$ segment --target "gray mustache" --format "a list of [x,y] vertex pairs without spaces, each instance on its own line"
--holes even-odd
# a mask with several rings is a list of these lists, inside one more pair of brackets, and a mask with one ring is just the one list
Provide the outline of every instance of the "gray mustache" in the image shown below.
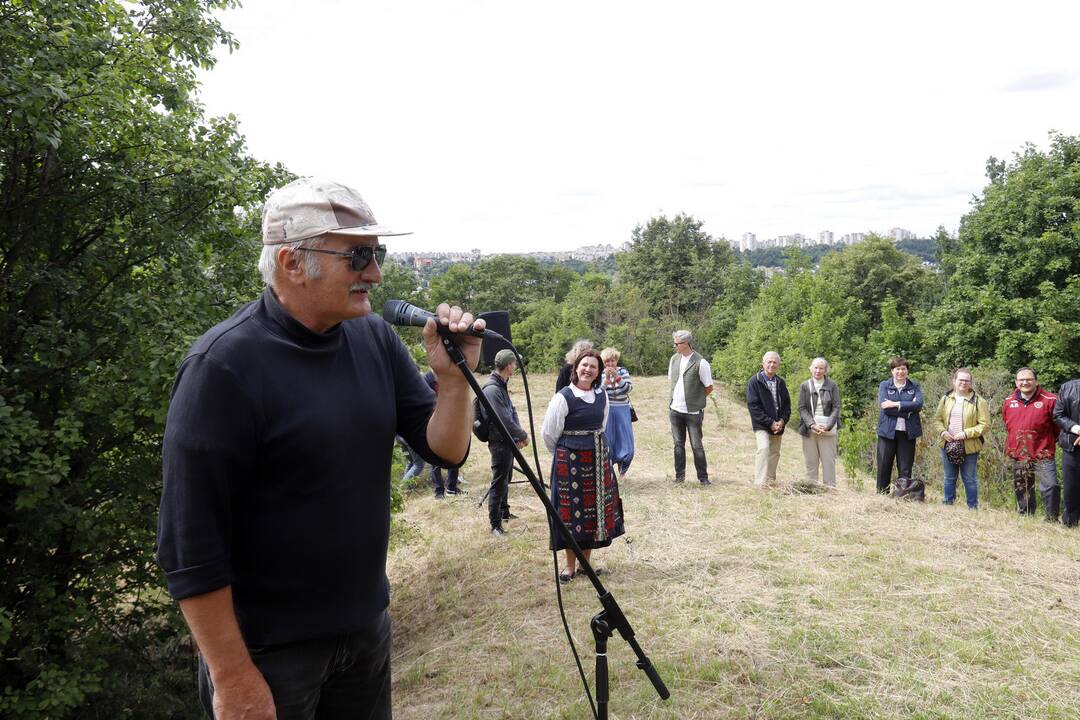
[[355,282],[350,287],[350,291],[370,291],[376,288],[378,285],[377,283],[365,282]]

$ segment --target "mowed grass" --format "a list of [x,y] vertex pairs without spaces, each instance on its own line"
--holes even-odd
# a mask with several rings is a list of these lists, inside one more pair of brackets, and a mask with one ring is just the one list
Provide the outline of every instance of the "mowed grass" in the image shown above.
[[[801,439],[792,429],[784,438],[777,488],[761,489],[751,485],[754,445],[746,410],[721,392],[706,414],[705,436],[712,487],[675,486],[666,405],[667,379],[635,378],[637,456],[622,488],[628,534],[592,557],[611,574],[601,578],[620,604],[673,696],[661,702],[620,637],[610,640],[611,718],[1080,718],[1080,532],[1002,511],[971,512],[930,497],[925,505],[901,503],[875,495],[868,477],[863,491],[851,489],[842,474],[837,492],[803,493]],[[477,443],[464,470],[470,494],[437,502],[429,492],[413,494],[398,521],[389,561],[395,631],[393,704],[397,718],[585,718],[591,716],[561,627],[543,508],[527,484],[511,486],[511,508],[522,517],[509,523],[506,539],[489,536],[486,508],[476,507],[489,479],[487,447]],[[566,611],[591,684],[594,648],[588,620],[600,609],[593,587],[581,577],[562,589]],[[532,379],[538,431],[555,377],[538,375]],[[520,378],[511,387],[524,419],[524,400]],[[541,450],[541,471],[546,480],[551,457]]]

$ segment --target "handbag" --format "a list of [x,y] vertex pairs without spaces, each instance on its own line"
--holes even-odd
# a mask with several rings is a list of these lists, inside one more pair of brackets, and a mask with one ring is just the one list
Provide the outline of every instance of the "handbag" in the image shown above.
[[955,465],[959,465],[963,463],[966,457],[966,453],[964,440],[950,440],[945,443],[944,448],[945,454],[949,462]]
[[630,404],[630,416],[631,422],[637,422],[638,418],[637,414],[632,404]]

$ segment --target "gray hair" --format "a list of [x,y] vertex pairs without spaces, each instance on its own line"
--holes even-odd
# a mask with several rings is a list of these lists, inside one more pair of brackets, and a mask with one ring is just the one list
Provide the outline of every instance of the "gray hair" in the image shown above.
[[775,351],[767,351],[762,357],[761,362],[764,363],[767,358],[771,355],[775,355],[778,361],[780,361],[781,357],[779,353]]
[[[320,235],[302,240],[293,243],[264,245],[258,263],[258,268],[265,284],[272,287],[275,275],[278,268],[277,256],[280,249],[284,248],[293,251],[303,248],[321,247],[325,240],[325,235]],[[313,279],[321,276],[321,267],[316,253],[306,253],[301,253],[301,263],[306,276]]]
[[573,345],[569,351],[565,354],[565,361],[567,364],[571,364],[575,363],[577,358],[583,351],[593,349],[593,343],[587,339],[578,339]]
[[676,343],[680,343],[684,342],[692,345],[692,333],[688,330],[679,330],[672,333],[673,341]]
[[825,366],[827,372],[830,368],[830,365],[827,360],[823,357],[820,356],[813,359],[810,364],[811,367],[818,362],[822,362]]

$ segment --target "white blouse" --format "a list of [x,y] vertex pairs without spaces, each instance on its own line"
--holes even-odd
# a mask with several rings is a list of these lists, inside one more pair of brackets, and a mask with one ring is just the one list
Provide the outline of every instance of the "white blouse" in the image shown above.
[[[564,428],[566,418],[568,414],[568,406],[561,392],[557,392],[552,398],[547,408],[542,426],[541,435],[549,452],[553,453]],[[590,404],[595,403],[597,395],[604,394],[605,390],[601,387],[594,390],[583,390],[572,384],[567,386],[576,397]],[[608,404],[605,404],[604,415],[601,430],[605,429],[608,413]]]

